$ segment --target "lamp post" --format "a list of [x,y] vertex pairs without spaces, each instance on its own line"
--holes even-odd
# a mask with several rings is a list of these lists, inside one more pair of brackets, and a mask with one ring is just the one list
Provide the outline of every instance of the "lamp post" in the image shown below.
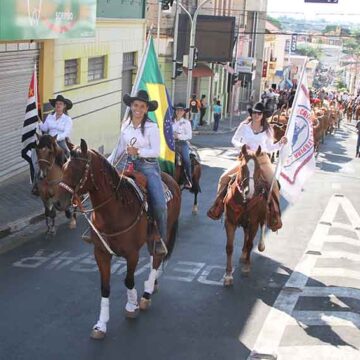
[[196,33],[196,28],[197,18],[200,10],[202,6],[210,0],[203,0],[195,11],[193,16],[187,11],[183,5],[179,2],[179,5],[189,17],[191,26],[190,37],[189,55],[188,64],[188,71],[187,90],[186,95],[187,97],[186,102],[190,99],[192,84],[192,74],[194,62],[195,41]]

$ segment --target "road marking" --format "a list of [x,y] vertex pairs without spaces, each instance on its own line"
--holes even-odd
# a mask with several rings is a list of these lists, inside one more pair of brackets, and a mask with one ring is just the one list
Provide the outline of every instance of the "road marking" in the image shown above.
[[[359,277],[358,272],[354,272],[341,269],[335,269],[333,273],[331,268],[321,269],[315,267],[318,259],[323,257],[320,255],[312,255],[317,252],[321,253],[325,242],[337,240],[343,242],[343,240],[353,243],[359,243],[359,238],[356,240],[342,236],[328,236],[329,231],[334,228],[335,225],[344,228],[342,223],[334,223],[337,211],[341,206],[346,214],[351,224],[344,226],[347,230],[351,229],[357,236],[360,232],[353,230],[359,226],[360,217],[351,203],[347,198],[337,195],[333,195],[330,199],[328,204],[323,213],[302,257],[282,290],[278,296],[267,317],[255,343],[253,350],[247,359],[265,359],[266,354],[270,356],[278,353],[281,340],[288,324],[296,324],[299,320],[308,325],[323,325],[326,321],[338,324],[356,326],[360,327],[360,319],[358,314],[347,312],[293,311],[301,295],[311,292],[311,288],[306,286],[307,281],[312,274],[334,274],[348,275],[352,278],[355,273]],[[282,357],[282,359],[304,359],[303,355],[297,353],[296,356],[292,354],[287,357]],[[344,296],[350,292],[341,292],[341,290],[337,290],[337,296]],[[321,355],[320,347],[316,355],[317,360]],[[291,289],[298,291],[289,291]],[[357,295],[356,292],[351,295]],[[311,357],[314,358],[314,352]],[[264,354],[262,357],[258,354]],[[332,287],[330,291],[334,291]]]
[[[337,346],[337,347],[329,345],[312,345],[310,346],[283,346],[279,348],[278,359],[287,359],[310,360],[338,360],[342,359],[351,360],[359,360],[359,352],[354,352],[354,348],[350,346]],[[316,354],[316,356],[313,355]]]
[[333,295],[339,297],[344,297],[351,298],[360,299],[360,289],[343,287],[335,287],[332,286],[328,287],[308,287],[304,288],[301,294],[302,297],[306,296],[307,297],[323,297]]
[[360,279],[360,271],[344,269],[345,268],[335,268],[327,267],[325,268],[316,268],[311,271],[311,276],[314,277],[322,276],[325,277],[343,277],[350,278],[356,280]]

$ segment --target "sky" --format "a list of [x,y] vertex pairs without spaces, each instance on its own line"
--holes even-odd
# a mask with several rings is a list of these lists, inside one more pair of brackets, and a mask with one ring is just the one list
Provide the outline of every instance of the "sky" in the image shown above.
[[360,0],[338,0],[338,4],[317,4],[307,3],[303,0],[268,0],[268,6],[267,10],[270,15],[275,17],[285,15],[299,18],[312,19],[320,18],[335,22],[340,19],[343,21],[356,23],[359,21],[360,13]]

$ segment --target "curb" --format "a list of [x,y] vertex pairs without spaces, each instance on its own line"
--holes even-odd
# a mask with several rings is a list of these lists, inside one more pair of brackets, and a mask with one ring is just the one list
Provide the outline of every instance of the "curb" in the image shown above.
[[0,254],[11,249],[16,247],[24,242],[24,239],[11,239],[11,242],[5,238],[9,237],[8,236],[20,231],[30,225],[34,225],[44,220],[45,218],[43,211],[35,215],[28,216],[9,223],[1,227],[0,228]]

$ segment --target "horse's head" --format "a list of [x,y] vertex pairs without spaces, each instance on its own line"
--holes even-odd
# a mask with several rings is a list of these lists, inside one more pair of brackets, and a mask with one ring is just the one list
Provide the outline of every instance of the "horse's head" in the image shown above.
[[59,185],[59,189],[55,203],[55,207],[59,210],[65,210],[72,202],[74,198],[78,199],[79,195],[86,193],[94,186],[94,180],[91,165],[92,153],[88,149],[86,141],[81,139],[80,147],[75,147],[72,143],[67,143],[70,150],[70,158],[63,167],[63,178]]
[[249,151],[246,145],[243,145],[240,156],[240,174],[241,182],[240,187],[242,194],[246,200],[250,199],[254,196],[255,192],[255,182],[260,176],[260,167],[258,162],[257,157],[261,155],[261,147],[259,146],[256,152]]
[[55,163],[58,152],[58,146],[56,142],[57,135],[53,136],[45,134],[41,136],[36,133],[38,139],[38,143],[36,146],[36,152],[38,160],[39,168],[39,176],[40,180],[41,180],[47,177],[49,171]]

